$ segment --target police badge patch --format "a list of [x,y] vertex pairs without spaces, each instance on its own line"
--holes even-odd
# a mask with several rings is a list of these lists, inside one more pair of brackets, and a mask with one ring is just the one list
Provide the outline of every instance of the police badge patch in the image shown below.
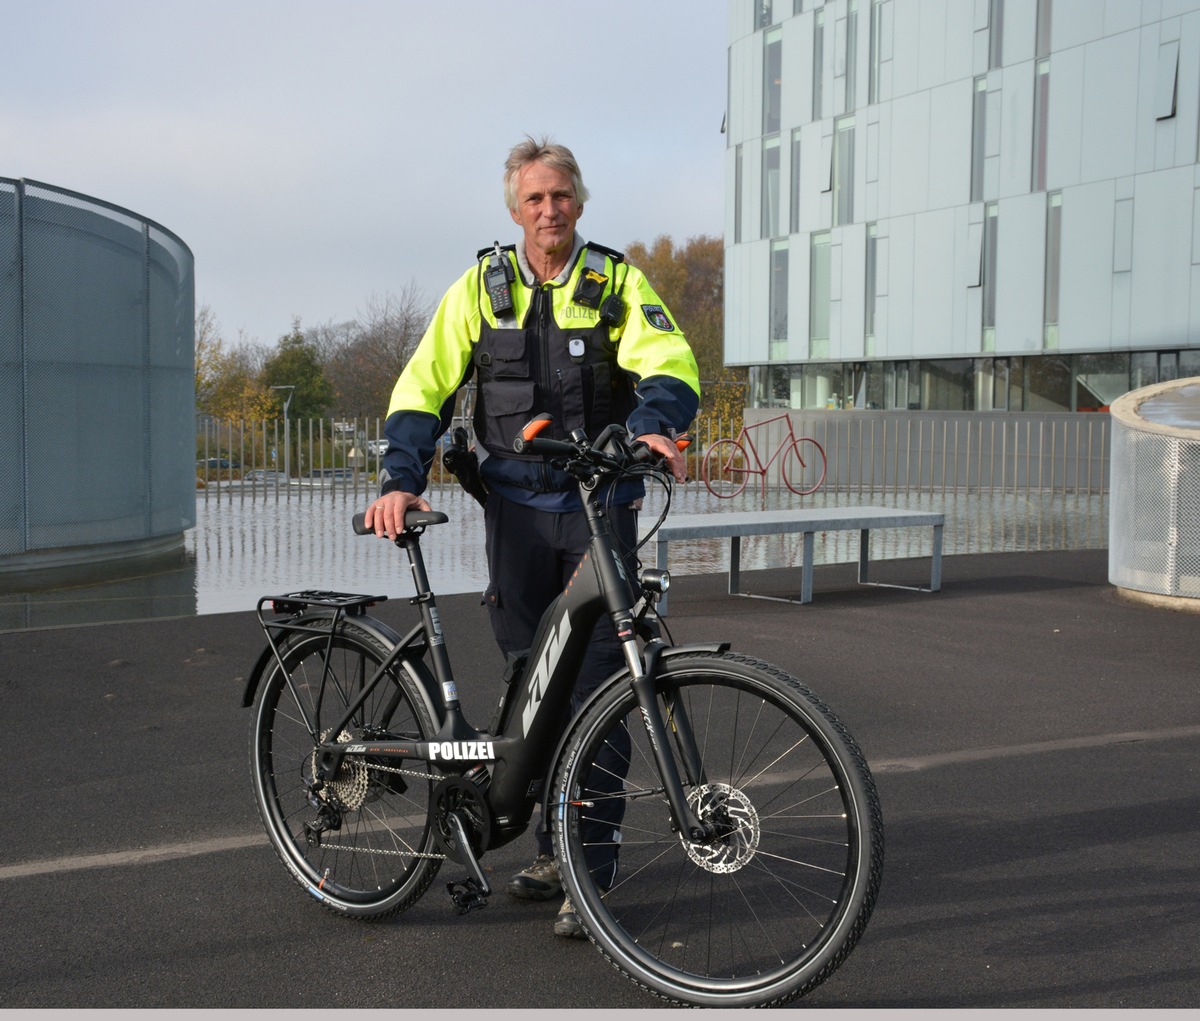
[[665,332],[672,332],[675,328],[673,324],[663,309],[661,305],[641,305],[645,317],[649,324],[658,329]]

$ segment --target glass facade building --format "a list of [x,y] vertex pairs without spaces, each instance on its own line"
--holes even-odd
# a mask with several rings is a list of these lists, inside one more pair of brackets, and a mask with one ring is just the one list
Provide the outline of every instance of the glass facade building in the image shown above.
[[1057,0],[730,0],[726,223],[726,363],[749,368],[752,407],[1021,411],[1097,411],[1133,387],[1200,374],[1200,0],[1148,4]]

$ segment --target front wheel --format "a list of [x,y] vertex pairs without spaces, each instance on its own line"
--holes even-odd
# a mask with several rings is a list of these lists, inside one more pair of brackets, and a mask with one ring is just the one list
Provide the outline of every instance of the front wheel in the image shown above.
[[[430,790],[434,777],[427,762],[347,753],[333,779],[319,780],[314,759],[317,740],[331,740],[331,730],[346,714],[346,709],[371,681],[390,650],[373,634],[349,622],[342,622],[331,638],[329,618],[309,620],[307,632],[291,632],[280,648],[283,669],[275,662],[260,685],[252,722],[250,752],[256,802],[273,846],[294,879],[325,906],[338,913],[358,918],[381,918],[405,909],[424,893],[441,867],[434,828],[430,823]],[[338,737],[341,741],[428,739],[435,731],[427,709],[404,665],[396,664],[371,687],[367,698]]]
[[737,1007],[784,1004],[816,987],[843,962],[865,928],[877,896],[883,861],[882,814],[870,770],[851,736],[827,707],[796,679],[763,662],[735,654],[699,652],[674,654],[662,663],[658,679],[659,703],[688,800],[700,819],[716,828],[715,839],[694,843],[676,830],[633,691],[624,683],[607,688],[574,723],[554,780],[555,834],[561,875],[584,928],[608,959],[626,975],[665,1000],[691,1005]]
[[798,438],[785,451],[782,463],[782,471],[784,482],[792,492],[798,495],[807,495],[816,491],[824,481],[827,469],[827,458],[824,450],[816,440],[807,437]]
[[751,471],[750,464],[746,451],[740,443],[731,439],[720,439],[713,444],[706,453],[702,462],[701,473],[705,485],[712,494],[720,498],[731,498],[742,492],[746,486],[748,475]]

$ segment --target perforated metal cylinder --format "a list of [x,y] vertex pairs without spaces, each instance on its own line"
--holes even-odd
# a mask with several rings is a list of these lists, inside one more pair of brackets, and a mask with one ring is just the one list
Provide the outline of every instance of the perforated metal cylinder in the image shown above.
[[1143,387],[1120,398],[1111,406],[1112,442],[1109,544],[1109,581],[1130,594],[1146,594],[1177,601],[1177,609],[1200,609],[1200,584],[1200,377]]

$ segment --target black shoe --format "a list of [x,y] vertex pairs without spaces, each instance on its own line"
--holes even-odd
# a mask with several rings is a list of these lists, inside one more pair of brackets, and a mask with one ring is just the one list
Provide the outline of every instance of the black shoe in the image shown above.
[[583,939],[587,937],[568,896],[563,902],[554,924],[554,933],[559,936],[568,938]]
[[517,898],[541,901],[549,900],[561,894],[562,888],[556,863],[549,854],[539,854],[532,865],[511,878],[507,885],[508,892]]

